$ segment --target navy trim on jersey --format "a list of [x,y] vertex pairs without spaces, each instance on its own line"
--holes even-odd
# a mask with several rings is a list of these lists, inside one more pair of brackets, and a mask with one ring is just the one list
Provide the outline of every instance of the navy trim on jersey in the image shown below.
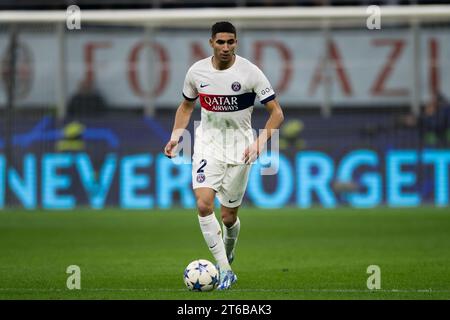
[[186,100],[191,101],[195,101],[198,97],[198,96],[194,98],[191,98],[187,97],[183,92],[182,94],[183,96]]
[[270,96],[261,101],[261,104],[265,104],[275,99],[276,95],[274,94]]

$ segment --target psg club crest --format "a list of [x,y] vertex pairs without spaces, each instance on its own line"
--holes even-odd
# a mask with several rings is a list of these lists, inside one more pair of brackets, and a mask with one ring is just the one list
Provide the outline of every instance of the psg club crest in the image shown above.
[[233,91],[238,92],[241,88],[241,84],[239,82],[236,82],[232,83],[231,87]]
[[202,173],[200,173],[198,174],[196,179],[198,183],[203,183],[205,180],[205,175]]

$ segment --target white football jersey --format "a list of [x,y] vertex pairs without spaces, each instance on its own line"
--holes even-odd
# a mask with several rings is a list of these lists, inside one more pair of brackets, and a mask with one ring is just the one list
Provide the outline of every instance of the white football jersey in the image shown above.
[[242,156],[246,147],[254,141],[255,137],[251,125],[251,114],[253,110],[255,97],[258,97],[259,101],[264,104],[274,99],[275,94],[267,78],[259,68],[246,59],[236,55],[234,64],[226,70],[218,70],[213,67],[212,56],[196,62],[188,71],[184,82],[183,93],[184,98],[191,101],[199,98],[201,107],[201,123],[195,130],[194,151],[194,159],[215,159],[230,164],[243,164]]

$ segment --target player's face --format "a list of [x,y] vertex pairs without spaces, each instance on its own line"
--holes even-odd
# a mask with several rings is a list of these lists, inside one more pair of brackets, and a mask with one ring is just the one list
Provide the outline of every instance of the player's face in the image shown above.
[[214,51],[214,55],[220,62],[225,63],[232,61],[235,51],[237,44],[237,39],[233,33],[218,33],[210,40],[210,44]]

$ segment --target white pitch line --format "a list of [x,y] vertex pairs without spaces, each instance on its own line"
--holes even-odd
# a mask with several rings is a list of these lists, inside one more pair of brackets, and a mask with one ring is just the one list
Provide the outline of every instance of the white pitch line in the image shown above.
[[[389,293],[450,293],[450,289],[438,290],[440,289],[385,289],[364,290],[360,289],[231,289],[230,292],[285,292],[322,293],[374,293],[378,292]],[[79,290],[73,290],[58,288],[0,288],[0,291],[19,291],[42,292],[66,292],[73,291],[78,292],[82,291],[87,292],[115,291],[120,292],[190,292],[186,289],[170,289],[158,288],[154,289],[148,288],[82,288]]]

